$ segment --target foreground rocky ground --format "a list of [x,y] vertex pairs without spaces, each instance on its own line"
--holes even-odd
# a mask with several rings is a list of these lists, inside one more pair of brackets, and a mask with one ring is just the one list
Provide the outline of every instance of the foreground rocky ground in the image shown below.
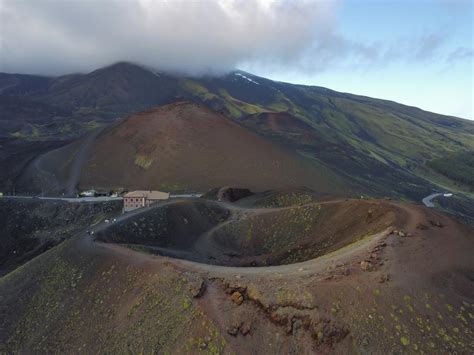
[[[298,259],[294,264],[284,259],[265,267],[233,267],[192,262],[181,254],[179,259],[149,253],[150,242],[145,237],[130,248],[131,241],[113,240],[117,227],[97,227],[97,232],[108,236],[104,242],[95,241],[85,233],[64,242],[0,279],[0,352],[101,352],[212,353],[269,353],[273,354],[362,352],[373,353],[470,353],[474,351],[474,289],[473,230],[448,216],[419,206],[381,201],[339,201],[329,205],[306,196],[265,196],[261,213],[288,213],[311,206],[329,214],[314,219],[311,224],[323,226],[328,217],[335,224],[339,215],[339,230],[347,239],[335,249],[324,249],[320,254]],[[252,205],[239,201],[232,204],[249,210],[247,215],[231,209],[228,202],[211,202],[215,211],[220,211],[209,220],[207,210],[210,205],[196,207],[193,202],[176,202],[181,207],[159,206],[155,209],[167,208],[162,219],[175,222],[191,211],[194,219],[180,224],[214,228],[222,223],[247,223],[256,212],[259,198],[249,197]],[[143,230],[148,229],[145,213],[120,221],[124,229],[143,225]],[[361,224],[361,217],[368,230],[360,229],[357,235],[344,234],[344,227]],[[262,228],[258,218],[253,220],[251,237],[258,237],[270,227]],[[294,230],[290,235],[303,247],[308,240]],[[176,245],[161,244],[159,252],[169,254]],[[256,262],[261,261],[261,249],[253,249]],[[213,227],[203,224],[202,216],[214,223]],[[308,228],[308,233],[317,238],[317,229]],[[328,228],[328,243],[335,241]],[[159,238],[166,240],[166,233],[162,231]],[[275,234],[267,232],[268,240]],[[159,211],[151,209],[147,213]]]

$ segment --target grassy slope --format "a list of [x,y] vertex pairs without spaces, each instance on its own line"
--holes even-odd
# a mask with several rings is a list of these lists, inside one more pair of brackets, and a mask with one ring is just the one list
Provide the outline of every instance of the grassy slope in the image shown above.
[[[230,75],[218,83],[211,80],[202,80],[199,87],[199,97],[209,104],[221,109],[235,119],[243,122],[248,127],[264,135],[274,138],[299,150],[302,154],[328,166],[368,188],[369,193],[376,195],[388,194],[393,196],[418,198],[436,187],[442,180],[434,174],[422,173],[421,166],[426,170],[426,162],[435,159],[440,159],[453,153],[471,151],[474,147],[474,124],[466,120],[431,113],[392,102],[336,92],[322,88],[292,85],[270,81],[263,78],[250,76],[261,85],[248,82],[241,82]],[[309,125],[312,129],[312,142],[302,146],[302,135],[282,132],[269,132],[268,127],[262,127],[251,117],[257,117],[260,112],[288,112],[296,119]],[[187,87],[189,93],[193,95],[192,87]]]
[[432,160],[428,162],[428,166],[435,170],[437,172],[449,178],[458,183],[468,185],[474,192],[474,150],[469,152],[463,152]]
[[235,88],[234,92],[212,89],[204,90],[204,84],[200,86],[201,97],[222,100],[224,107],[232,107],[229,113],[237,120],[247,115],[266,111],[274,112],[285,111],[311,124],[321,135],[334,142],[345,142],[359,150],[367,150],[378,154],[387,161],[407,166],[411,163],[419,163],[435,157],[443,156],[447,153],[474,148],[474,123],[464,120],[430,113],[414,108],[386,101],[339,93],[314,87],[297,86],[271,82],[277,88],[272,90],[269,83],[259,95],[262,99],[257,98],[249,102],[245,100],[244,89]]
[[169,265],[145,270],[138,264],[101,252],[91,252],[76,239],[65,242],[1,279],[2,301],[0,305],[1,326],[4,331],[0,332],[0,352],[24,351],[41,353],[48,352],[126,353],[130,352],[187,353],[198,350],[203,338],[208,338],[208,353],[219,353],[224,345],[221,335],[213,325],[192,302],[192,290],[195,285],[193,275],[182,275],[169,271]]

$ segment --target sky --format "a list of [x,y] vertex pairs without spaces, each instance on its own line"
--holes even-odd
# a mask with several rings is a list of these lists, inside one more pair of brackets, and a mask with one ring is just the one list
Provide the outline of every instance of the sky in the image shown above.
[[474,12],[472,0],[322,0],[61,0],[0,0],[0,72],[59,75],[75,72],[87,72],[118,61],[131,61],[159,70],[179,72],[194,75],[218,75],[237,68],[275,80],[328,87],[335,90],[391,100],[439,113],[474,119],[473,104],[473,32]]

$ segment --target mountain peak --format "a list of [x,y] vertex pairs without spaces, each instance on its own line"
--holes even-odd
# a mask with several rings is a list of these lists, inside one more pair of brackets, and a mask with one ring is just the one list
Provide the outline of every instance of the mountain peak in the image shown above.
[[93,71],[89,74],[100,72],[128,71],[135,70],[146,70],[140,65],[135,63],[123,61],[121,61],[100,68]]

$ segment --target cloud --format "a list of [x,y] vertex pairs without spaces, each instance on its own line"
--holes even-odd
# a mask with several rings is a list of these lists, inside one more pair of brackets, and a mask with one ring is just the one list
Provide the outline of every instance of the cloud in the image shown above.
[[458,61],[468,59],[472,59],[474,56],[474,51],[472,48],[462,47],[458,47],[449,54],[446,60],[448,64],[452,64]]
[[437,58],[443,50],[443,47],[447,45],[449,37],[445,31],[439,29],[434,31],[427,31],[419,35],[399,38],[391,43],[379,44],[380,62],[385,63],[401,62],[406,63],[424,63],[430,60]]
[[417,38],[400,39],[397,43],[366,42],[351,39],[340,33],[337,18],[340,0],[205,0],[199,1],[177,0],[0,0],[0,71],[55,75],[73,72],[86,72],[119,61],[129,61],[139,63],[158,70],[183,72],[189,74],[221,73],[239,67],[250,69],[280,70],[312,74],[340,67],[359,69],[385,66],[396,61],[425,61],[437,55],[447,36],[440,32],[428,33]]
[[307,46],[326,33],[332,31],[335,1],[304,1],[213,0],[203,1],[101,0],[96,1],[20,0],[1,0],[0,43],[2,52],[0,70],[49,74],[58,74],[74,71],[85,71],[121,60],[136,62],[163,70],[171,70],[195,73],[217,72],[232,69],[244,61],[271,60],[280,63],[290,63],[300,57]]
[[434,56],[438,51],[446,42],[448,36],[445,32],[437,31],[439,32],[434,32],[426,34],[418,38],[417,44],[418,44],[416,48],[414,48],[414,58],[418,60],[425,60]]

